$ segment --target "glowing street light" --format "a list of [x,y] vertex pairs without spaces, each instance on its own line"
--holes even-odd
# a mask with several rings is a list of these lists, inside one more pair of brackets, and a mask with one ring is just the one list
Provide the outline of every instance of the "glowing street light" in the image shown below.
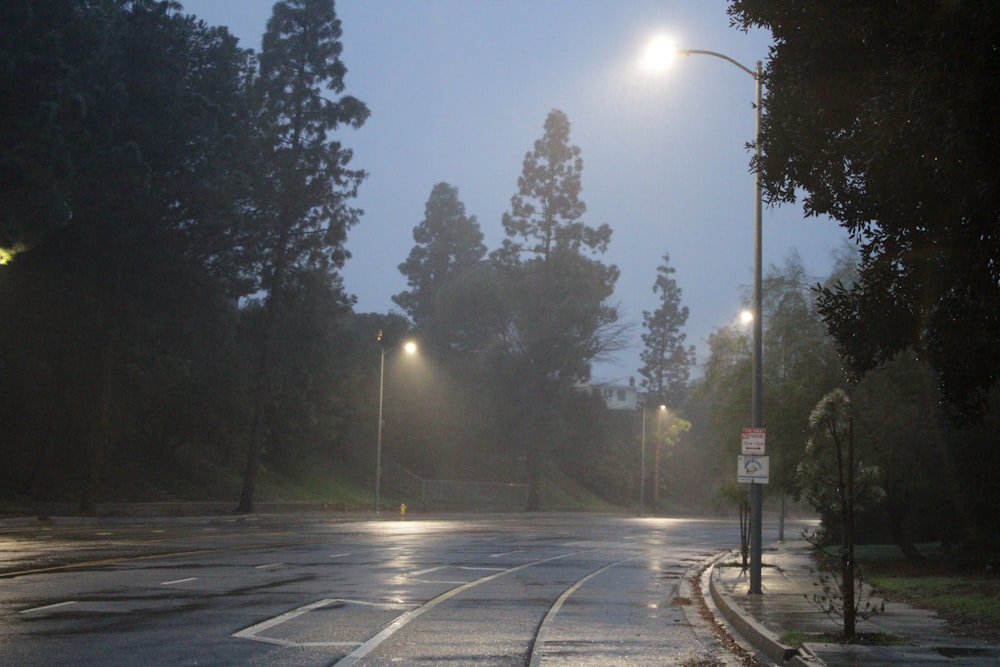
[[[665,38],[658,38],[648,47],[646,57],[647,66],[665,67],[675,55],[705,55],[722,59],[754,78],[756,98],[754,182],[755,193],[754,202],[754,273],[752,310],[750,314],[752,325],[752,427],[763,427],[762,402],[762,196],[760,174],[761,144],[760,140],[762,105],[762,63],[758,60],[754,70],[724,54],[713,51],[693,49],[681,49]],[[751,484],[751,515],[750,594],[761,594],[762,514],[762,490],[760,484]]]
[[665,69],[670,66],[673,61],[679,53],[677,45],[671,38],[664,36],[656,36],[648,44],[642,60],[644,68],[651,71],[657,71]]
[[[385,347],[382,341],[382,330],[378,330],[377,339],[380,346],[380,373],[378,411],[377,445],[375,483],[375,509],[376,513],[380,513],[380,482],[382,474],[381,462],[383,418],[384,377],[385,355]],[[415,353],[417,349],[416,343],[412,341],[408,341],[403,344],[402,348],[405,353],[411,355]]]

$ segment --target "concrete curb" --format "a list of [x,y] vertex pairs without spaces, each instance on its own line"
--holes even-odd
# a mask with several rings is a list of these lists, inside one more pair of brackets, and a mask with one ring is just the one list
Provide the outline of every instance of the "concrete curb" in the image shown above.
[[826,667],[824,663],[805,649],[796,649],[781,643],[778,637],[755,619],[751,618],[718,583],[719,577],[716,570],[716,564],[713,562],[709,576],[711,597],[716,606],[728,622],[748,641],[771,660],[780,665],[789,665],[795,667]]

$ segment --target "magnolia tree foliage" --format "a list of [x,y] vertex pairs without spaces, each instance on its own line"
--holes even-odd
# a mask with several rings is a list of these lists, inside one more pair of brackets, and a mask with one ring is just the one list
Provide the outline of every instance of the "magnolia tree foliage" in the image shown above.
[[[864,462],[863,456],[855,456],[853,472],[848,467],[848,456],[850,421],[852,417],[852,405],[847,393],[841,389],[835,389],[818,402],[809,417],[810,435],[802,454],[798,469],[799,483],[802,495],[818,512],[827,517],[832,516],[842,518],[844,509],[849,501],[858,509],[873,508],[884,494],[878,484],[878,468]],[[849,490],[847,480],[853,474],[854,498],[847,497]]]
[[991,0],[933,3],[802,3],[795,0],[733,0],[729,11],[738,27],[765,27],[775,38],[763,75],[767,90],[761,137],[763,156],[758,166],[769,198],[776,202],[791,202],[801,195],[806,215],[834,217],[862,247],[858,280],[824,287],[819,308],[852,374],[857,378],[911,347],[930,360],[936,371],[944,399],[955,406],[979,408],[984,392],[996,382],[1000,361],[1000,177],[1000,120],[993,103],[1000,95],[1000,5]]
[[911,354],[901,354],[878,371],[871,373],[850,389],[855,409],[858,446],[865,460],[876,468],[876,481],[882,493],[878,507],[878,526],[867,533],[878,531],[880,537],[887,534],[908,558],[917,559],[921,557],[914,544],[950,525],[954,508],[963,505],[948,447],[932,371],[928,364]]
[[[869,602],[862,605],[860,579],[854,557],[856,512],[867,504],[872,505],[878,501],[881,491],[876,482],[877,470],[872,466],[862,464],[855,447],[854,417],[850,399],[842,389],[835,389],[818,402],[809,419],[811,433],[799,469],[805,496],[827,521],[835,515],[840,523],[840,577],[820,577],[823,594],[813,597],[827,613],[842,617],[844,638],[849,641],[854,638],[857,618],[865,618],[878,610]],[[821,545],[814,535],[814,543]]]

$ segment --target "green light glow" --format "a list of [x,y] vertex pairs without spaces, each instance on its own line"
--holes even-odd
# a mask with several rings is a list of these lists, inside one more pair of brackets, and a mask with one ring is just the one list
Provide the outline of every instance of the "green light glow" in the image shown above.
[[22,244],[16,244],[11,247],[0,247],[0,266],[10,263],[17,254],[25,250],[27,248]]

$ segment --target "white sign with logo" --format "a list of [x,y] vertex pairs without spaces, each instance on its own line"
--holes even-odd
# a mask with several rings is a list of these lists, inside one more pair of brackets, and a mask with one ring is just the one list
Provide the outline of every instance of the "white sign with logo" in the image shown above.
[[738,456],[738,464],[737,479],[738,483],[761,484],[769,484],[769,457],[765,456]]

